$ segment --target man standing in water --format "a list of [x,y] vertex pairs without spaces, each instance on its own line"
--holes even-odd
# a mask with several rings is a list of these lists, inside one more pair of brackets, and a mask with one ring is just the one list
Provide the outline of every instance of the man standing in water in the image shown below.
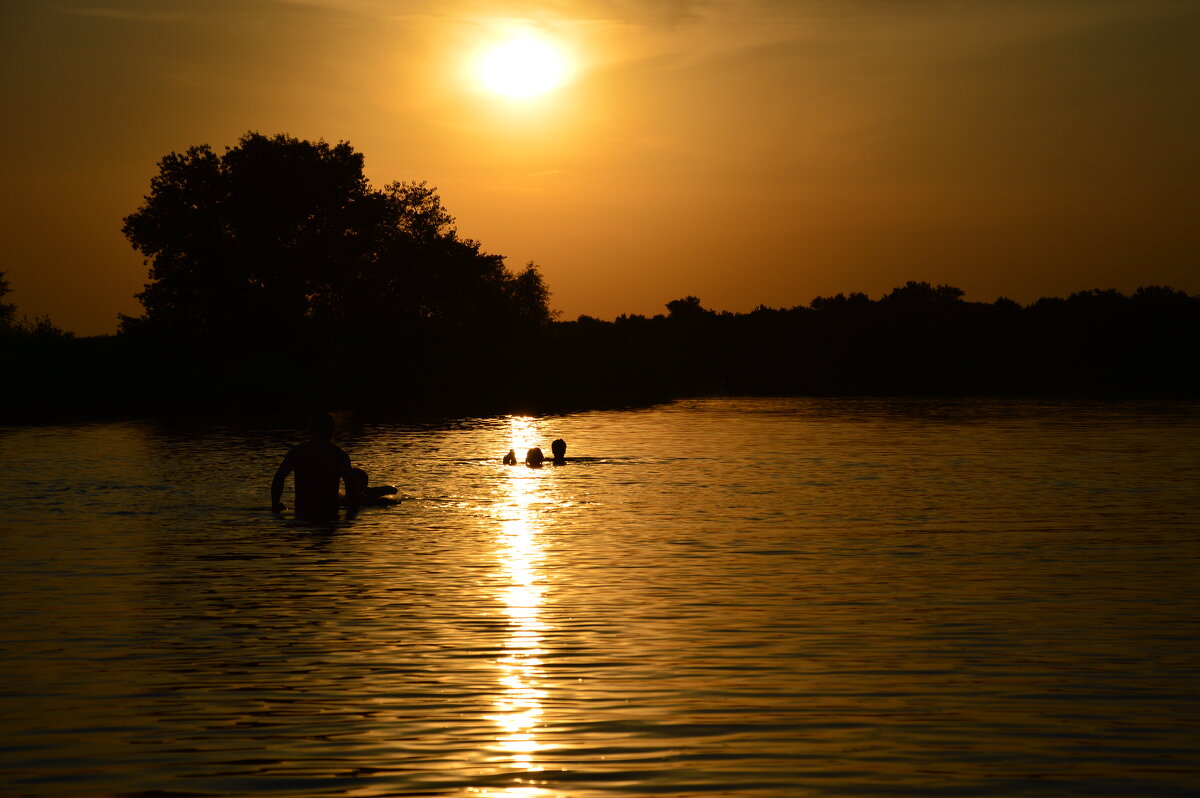
[[[333,418],[328,413],[318,413],[310,424],[311,439],[292,448],[284,458],[274,476],[271,488],[272,512],[279,512],[286,508],[281,501],[285,478],[294,471],[295,483],[295,509],[298,516],[327,519],[336,517],[338,508],[338,483],[351,477],[351,465],[349,455],[331,442],[334,424]],[[352,495],[347,482],[347,496]]]

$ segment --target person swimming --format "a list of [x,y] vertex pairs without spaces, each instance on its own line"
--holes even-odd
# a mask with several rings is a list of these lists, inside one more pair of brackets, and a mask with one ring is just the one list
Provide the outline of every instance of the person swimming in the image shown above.
[[525,464],[530,467],[541,468],[545,460],[545,456],[540,448],[535,447],[528,450],[527,455],[525,460]]
[[552,461],[556,466],[567,463],[565,455],[567,446],[564,440],[560,438],[552,441],[551,448],[553,459]]
[[370,487],[368,475],[366,471],[360,468],[352,468],[346,480],[347,491],[346,504],[353,506],[388,506],[398,504],[402,500],[389,498],[398,492],[395,487],[389,485]]
[[287,509],[282,501],[285,479],[294,473],[295,509],[297,515],[309,518],[326,519],[336,517],[338,509],[338,493],[339,481],[349,484],[351,468],[349,456],[332,442],[334,419],[328,413],[318,413],[312,418],[310,426],[311,439],[292,448],[282,460],[271,482],[271,511],[277,513]]
[[517,460],[514,449],[510,449],[507,454],[503,457],[503,461],[502,461],[504,465],[516,465],[518,461]]

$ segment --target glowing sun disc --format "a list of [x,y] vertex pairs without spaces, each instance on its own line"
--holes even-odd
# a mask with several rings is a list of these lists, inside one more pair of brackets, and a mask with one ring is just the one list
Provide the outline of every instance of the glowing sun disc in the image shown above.
[[523,35],[506,41],[487,50],[479,60],[478,73],[481,85],[489,91],[509,98],[522,99],[544,94],[560,87],[566,82],[568,75],[567,61],[561,51],[553,44],[543,39],[530,35]]

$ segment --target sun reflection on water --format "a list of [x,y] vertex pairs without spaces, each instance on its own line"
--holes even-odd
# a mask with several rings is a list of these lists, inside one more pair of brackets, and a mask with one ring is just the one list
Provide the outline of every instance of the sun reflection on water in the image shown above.
[[[542,770],[535,757],[543,747],[538,741],[537,730],[542,724],[543,703],[541,645],[545,627],[540,617],[544,588],[540,567],[544,556],[538,538],[538,505],[544,504],[542,472],[521,466],[508,468],[503,486],[505,500],[499,504],[499,529],[500,581],[504,586],[498,594],[510,622],[505,655],[497,660],[501,690],[490,718],[500,729],[496,745],[505,766],[514,771],[536,773]],[[535,419],[513,417],[511,421],[511,446],[518,454],[536,445],[538,431]],[[533,786],[509,786],[497,795],[546,795],[545,791]]]

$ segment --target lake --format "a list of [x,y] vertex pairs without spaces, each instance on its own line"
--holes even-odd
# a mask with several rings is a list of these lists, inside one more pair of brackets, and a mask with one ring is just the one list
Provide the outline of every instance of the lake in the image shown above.
[[[1197,795],[1200,783],[1200,403],[718,398],[557,416],[473,418],[426,424],[342,423],[336,441],[379,483],[396,483],[405,502],[319,526],[269,514],[269,479],[288,446],[305,438],[298,430],[134,422],[0,428],[0,614],[0,792],[13,795],[572,796]],[[567,466],[503,467],[501,456],[562,437],[569,443]]]

